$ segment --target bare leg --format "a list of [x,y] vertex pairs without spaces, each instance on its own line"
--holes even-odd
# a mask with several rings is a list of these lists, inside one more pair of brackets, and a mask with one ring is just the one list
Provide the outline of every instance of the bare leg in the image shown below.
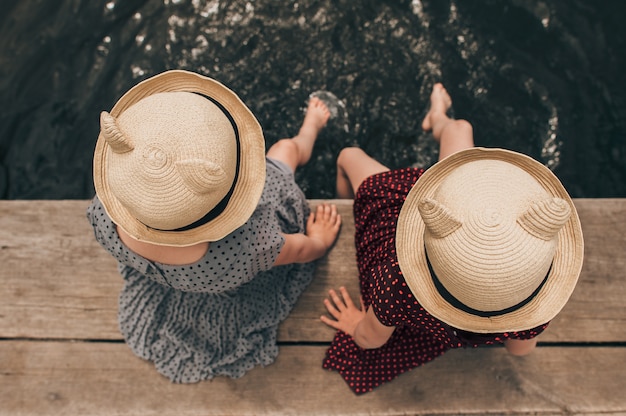
[[434,84],[430,98],[431,106],[429,111],[422,123],[422,128],[426,131],[432,130],[434,139],[440,143],[439,161],[455,152],[469,148],[474,147],[473,134],[473,130],[471,124],[465,120],[457,120],[449,118],[446,113],[452,103],[451,98],[441,83]]
[[296,168],[307,163],[310,159],[315,142],[320,131],[326,124],[330,116],[330,112],[324,103],[318,97],[312,97],[309,102],[306,114],[303,122],[297,135],[289,139],[282,139],[271,146],[267,153],[268,157],[284,162],[295,172]]
[[340,198],[354,198],[356,191],[362,182],[368,177],[377,173],[388,171],[389,169],[365,153],[362,149],[355,147],[343,148],[337,159],[337,196]]
[[[452,103],[449,95],[441,83],[437,83],[433,88],[430,99],[431,107],[422,124],[422,128],[426,131],[432,130],[435,140],[440,143],[440,160],[455,152],[474,146],[472,125],[464,120],[455,120],[448,117],[446,113]],[[340,153],[337,160],[337,197],[342,198],[353,198],[360,184],[369,176],[389,170],[388,168],[369,156],[360,148],[352,147],[343,149]]]

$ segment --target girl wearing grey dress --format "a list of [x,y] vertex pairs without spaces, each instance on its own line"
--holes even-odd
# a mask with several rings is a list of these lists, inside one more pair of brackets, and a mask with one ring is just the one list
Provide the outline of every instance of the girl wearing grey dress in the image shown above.
[[153,362],[159,372],[174,382],[189,383],[224,375],[237,378],[255,366],[272,364],[278,353],[276,338],[278,324],[285,319],[313,277],[314,261],[324,255],[337,237],[341,221],[334,205],[322,204],[311,214],[303,193],[294,181],[294,170],[308,161],[319,131],[325,126],[330,114],[323,102],[311,97],[302,126],[295,137],[278,141],[266,154],[263,133],[254,115],[234,93],[215,80],[188,71],[169,71],[143,81],[127,92],[110,111],[101,114],[101,128],[94,155],[94,180],[96,195],[87,212],[97,240],[118,262],[124,285],[119,298],[119,328],[135,355]]

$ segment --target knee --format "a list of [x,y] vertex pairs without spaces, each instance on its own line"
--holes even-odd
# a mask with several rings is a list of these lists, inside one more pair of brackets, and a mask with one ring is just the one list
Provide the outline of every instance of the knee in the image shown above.
[[298,145],[294,141],[290,139],[285,138],[279,140],[270,147],[270,151],[276,153],[283,154],[298,155]]
[[289,152],[297,152],[298,150],[298,145],[292,140],[287,138],[283,138],[276,142],[272,147],[276,147],[278,149],[282,151]]
[[466,135],[473,136],[473,128],[471,124],[471,123],[466,120],[462,119],[458,119],[453,121],[453,123],[451,127],[454,128],[455,133],[459,135]]
[[341,150],[337,158],[336,163],[338,168],[344,168],[348,163],[364,153],[363,150],[357,147],[346,147]]

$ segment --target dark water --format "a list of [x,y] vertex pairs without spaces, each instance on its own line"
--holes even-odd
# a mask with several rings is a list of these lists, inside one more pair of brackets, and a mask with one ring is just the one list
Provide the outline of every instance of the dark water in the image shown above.
[[268,145],[297,131],[309,93],[326,90],[338,97],[341,110],[321,135],[311,164],[297,175],[308,197],[326,198],[334,195],[335,156],[342,147],[357,144],[389,166],[430,165],[438,157],[430,136],[421,132],[420,125],[433,82],[443,81],[453,98],[455,115],[473,122],[476,145],[504,147],[529,154],[553,169],[574,197],[626,197],[626,3],[621,0],[502,0],[460,1],[432,0],[329,0],[323,1],[149,0],[85,1],[77,0],[0,0],[0,198],[87,198],[92,195],[91,156],[97,135],[99,111],[109,108],[132,85],[153,74],[173,68],[189,69],[212,76],[234,89],[258,117],[265,131]]

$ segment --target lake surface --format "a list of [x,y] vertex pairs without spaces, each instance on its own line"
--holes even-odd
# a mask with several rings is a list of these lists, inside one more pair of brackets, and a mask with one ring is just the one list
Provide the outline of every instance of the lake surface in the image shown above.
[[473,123],[476,145],[507,148],[528,154],[554,170],[573,197],[626,197],[626,3],[620,0],[489,1],[403,0],[250,1],[218,0],[135,0],[101,1],[59,0],[1,0],[0,38],[0,199],[41,199],[88,198],[93,195],[91,161],[98,130],[99,112],[110,109],[122,93],[141,80],[168,69],[188,69],[216,78],[237,92],[258,118],[265,132],[267,145],[297,132],[309,94],[317,92],[333,99],[335,115],[320,137],[311,163],[296,176],[309,198],[334,197],[335,158],[342,147],[357,145],[392,168],[411,165],[427,167],[438,158],[431,136],[420,129],[433,83],[442,81],[452,96],[454,114]]

